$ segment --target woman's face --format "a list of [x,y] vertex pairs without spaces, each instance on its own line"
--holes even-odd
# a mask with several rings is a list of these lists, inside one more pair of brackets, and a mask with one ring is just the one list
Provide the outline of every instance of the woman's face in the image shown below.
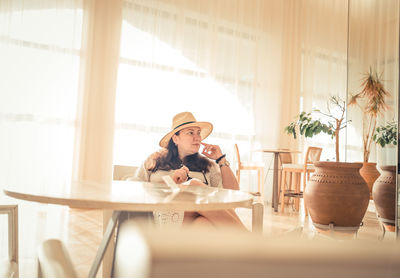
[[200,147],[201,138],[200,134],[201,130],[199,127],[189,127],[181,130],[178,135],[173,135],[172,139],[177,146],[180,158],[183,158],[189,155],[191,155],[198,152]]

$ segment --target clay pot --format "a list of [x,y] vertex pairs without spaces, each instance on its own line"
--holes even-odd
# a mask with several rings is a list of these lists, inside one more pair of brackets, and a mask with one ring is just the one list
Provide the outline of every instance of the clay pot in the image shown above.
[[316,169],[314,174],[308,182],[306,188],[304,196],[312,221],[317,224],[328,225],[331,223],[336,226],[345,227],[359,227],[362,220],[368,207],[370,194],[366,183],[359,173],[362,163],[326,162],[315,162],[314,164]]
[[[381,221],[387,230],[394,231],[395,212],[396,192],[396,166],[380,166],[382,172],[380,176],[375,182],[373,188],[373,197],[375,206]],[[385,221],[385,219],[389,220],[391,221]]]
[[363,177],[367,184],[369,189],[370,195],[370,197],[371,201],[373,199],[372,194],[372,190],[374,183],[379,176],[380,176],[380,172],[377,170],[376,165],[378,163],[363,162],[363,165],[361,169],[360,170],[360,175]]

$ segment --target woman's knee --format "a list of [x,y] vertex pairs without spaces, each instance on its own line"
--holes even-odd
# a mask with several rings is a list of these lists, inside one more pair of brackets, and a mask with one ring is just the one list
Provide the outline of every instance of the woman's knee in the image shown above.
[[197,212],[184,212],[183,226],[184,225],[188,225],[192,223],[199,215]]
[[192,226],[211,227],[214,227],[213,223],[210,220],[203,216],[199,216],[195,218],[192,222]]

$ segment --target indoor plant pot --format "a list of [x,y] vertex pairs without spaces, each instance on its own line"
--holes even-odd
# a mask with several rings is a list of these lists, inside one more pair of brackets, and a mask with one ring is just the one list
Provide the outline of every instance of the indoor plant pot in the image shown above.
[[378,178],[380,175],[380,173],[376,167],[377,163],[367,162],[363,162],[362,165],[363,165],[360,170],[360,174],[366,182],[368,186],[370,195],[370,199],[373,199],[372,192],[373,187],[375,182]]
[[370,194],[366,183],[359,173],[362,163],[328,162],[321,162],[314,162],[315,168],[315,173],[308,182],[304,196],[309,212],[311,218],[314,224],[324,225],[328,225],[332,224],[336,227],[354,227],[354,231],[358,229],[367,209],[369,202]]
[[373,189],[373,197],[375,206],[380,220],[387,230],[394,231],[395,227],[396,188],[396,166],[389,165],[385,166],[381,166],[382,173],[379,178],[375,182]]

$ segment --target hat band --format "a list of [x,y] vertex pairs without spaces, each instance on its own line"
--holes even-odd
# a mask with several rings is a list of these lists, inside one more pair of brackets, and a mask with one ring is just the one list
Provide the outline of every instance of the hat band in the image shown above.
[[177,126],[172,130],[174,130],[184,125],[192,123],[195,123],[195,121],[188,121],[190,122],[186,122],[181,124]]

